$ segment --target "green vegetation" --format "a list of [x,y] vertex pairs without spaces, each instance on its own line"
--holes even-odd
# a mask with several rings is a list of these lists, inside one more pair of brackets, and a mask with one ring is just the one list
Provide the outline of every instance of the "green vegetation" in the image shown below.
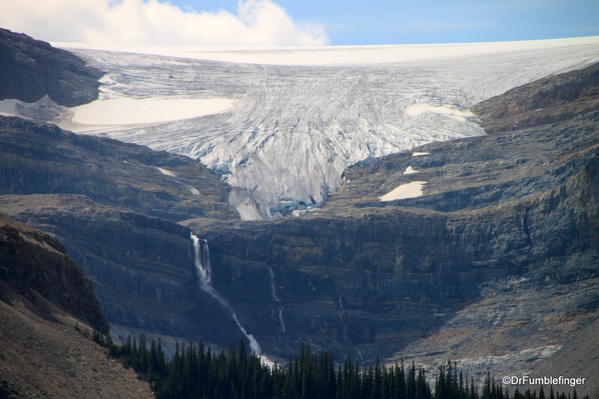
[[517,390],[510,393],[488,375],[481,389],[476,388],[473,380],[468,381],[452,362],[440,367],[433,391],[425,378],[424,370],[402,364],[386,367],[377,362],[374,366],[364,367],[349,359],[336,366],[330,353],[314,353],[306,346],[302,347],[298,357],[292,360],[285,366],[278,365],[270,366],[263,363],[260,358],[250,353],[243,342],[236,348],[232,348],[225,352],[216,353],[203,344],[181,346],[177,345],[174,356],[168,362],[160,341],[147,344],[145,337],[141,336],[139,342],[128,337],[126,345],[118,346],[94,336],[98,342],[109,347],[111,355],[120,358],[125,365],[134,368],[142,377],[151,383],[158,399],[472,399],[578,399],[575,390],[572,394],[545,393],[542,389],[538,392],[528,390],[523,393]]

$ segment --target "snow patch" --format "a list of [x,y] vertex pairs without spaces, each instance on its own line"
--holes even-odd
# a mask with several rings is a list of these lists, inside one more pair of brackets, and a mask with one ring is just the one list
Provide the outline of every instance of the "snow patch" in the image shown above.
[[384,202],[397,200],[410,198],[414,198],[419,197],[423,195],[423,186],[428,182],[422,181],[416,181],[404,184],[397,187],[396,188],[380,197],[379,196],[380,201]]
[[414,157],[430,155],[430,153],[428,152],[413,152],[412,155]]
[[408,116],[415,117],[424,114],[436,114],[455,119],[459,121],[465,121],[469,118],[475,118],[475,116],[472,112],[458,109],[453,107],[447,106],[437,106],[429,104],[412,104],[407,108],[405,112]]
[[405,170],[403,174],[406,175],[419,173],[420,172],[415,169],[414,169],[410,166],[408,166]]
[[201,195],[200,194],[200,191],[193,187],[194,186],[188,185],[186,186],[191,193],[197,196]]
[[85,125],[126,125],[149,124],[189,119],[212,114],[222,113],[232,108],[235,100],[224,98],[194,99],[178,98],[147,98],[143,99],[125,98],[115,98],[111,99],[100,99],[87,104],[70,108],[73,112],[72,122]]
[[0,115],[9,116],[17,116],[22,118],[35,120],[38,121],[46,121],[55,119],[65,112],[65,108],[57,104],[49,96],[45,95],[38,100],[30,103],[15,99],[10,99],[0,100]]
[[164,175],[172,177],[177,177],[177,175],[173,172],[163,168],[157,167],[158,170]]

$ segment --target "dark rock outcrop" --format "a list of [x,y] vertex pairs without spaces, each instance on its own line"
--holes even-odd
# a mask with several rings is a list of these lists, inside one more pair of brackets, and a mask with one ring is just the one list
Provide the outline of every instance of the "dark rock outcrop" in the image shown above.
[[473,111],[481,117],[483,127],[487,133],[520,129],[562,121],[599,109],[599,64],[595,64],[574,73],[567,73],[549,77],[534,82],[511,90],[501,95],[487,100],[473,107]]
[[58,104],[68,106],[74,106],[86,103],[97,99],[99,92],[99,84],[98,79],[104,74],[100,71],[86,65],[82,59],[67,51],[54,48],[46,42],[36,40],[24,34],[15,33],[5,29],[0,29],[0,99],[17,99],[27,102],[34,102],[47,95]]
[[[35,309],[41,309],[46,300],[61,308],[103,333],[108,333],[108,325],[94,295],[91,282],[85,277],[81,268],[66,255],[64,248],[60,242],[47,234],[32,228],[0,214],[0,284],[3,288],[0,292],[0,299],[7,301],[9,292],[15,292],[27,298],[32,302],[37,302],[38,295],[46,299],[35,306]],[[51,317],[50,312],[46,312],[47,317]]]
[[107,334],[108,326],[93,292],[91,283],[83,274],[83,270],[66,255],[61,244],[53,237],[0,214],[0,396],[7,399],[40,397],[51,398],[153,398],[149,383],[140,380],[133,370],[128,370],[116,360],[108,357],[107,350],[92,340],[92,328]]

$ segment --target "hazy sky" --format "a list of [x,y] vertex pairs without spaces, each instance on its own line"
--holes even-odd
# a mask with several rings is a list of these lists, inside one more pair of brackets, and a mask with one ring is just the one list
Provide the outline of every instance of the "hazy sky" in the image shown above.
[[[278,0],[277,4],[283,7],[295,20],[319,23],[325,27],[332,44],[389,44],[521,40],[599,35],[599,0],[343,0]],[[237,0],[175,0],[171,2],[185,8],[215,10],[219,9],[236,10]]]
[[228,46],[270,46],[426,43],[490,41],[520,40],[599,35],[599,0],[371,0],[367,1],[347,0],[169,0],[1,0],[0,26],[26,33],[38,38],[51,41],[74,41],[101,44]]

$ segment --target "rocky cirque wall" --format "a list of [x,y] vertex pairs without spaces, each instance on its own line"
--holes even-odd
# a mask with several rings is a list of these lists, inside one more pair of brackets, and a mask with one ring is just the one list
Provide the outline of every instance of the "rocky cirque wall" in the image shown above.
[[[373,361],[376,355],[388,356],[414,341],[438,332],[462,308],[480,300],[484,283],[516,278],[533,278],[539,286],[593,279],[598,271],[597,211],[598,113],[593,109],[578,107],[578,112],[559,112],[559,106],[552,115],[552,123],[529,124],[527,129],[500,131],[490,136],[428,145],[416,150],[431,154],[415,158],[409,154],[397,154],[355,167],[345,173],[347,182],[325,207],[298,218],[289,218],[270,223],[238,223],[210,228],[194,227],[210,243],[215,286],[234,306],[247,329],[254,334],[267,352],[285,356],[302,341],[336,352],[338,356],[349,354]],[[426,180],[423,197],[381,203],[377,198],[394,187],[412,180]],[[594,68],[570,73],[587,85],[595,86]],[[533,84],[521,89],[520,94],[532,98]],[[588,100],[587,95],[568,99],[569,105]],[[421,174],[406,174],[405,169],[411,165]]]
[[212,221],[237,217],[236,213],[226,202],[228,188],[210,171],[192,159],[108,139],[75,135],[51,125],[39,124],[21,119],[0,117],[0,209],[19,220],[51,232],[61,239],[70,255],[80,264],[93,281],[99,300],[117,338],[125,338],[130,333],[174,337],[184,340],[202,339],[223,345],[241,339],[241,334],[234,328],[234,324],[210,303],[210,297],[199,290],[194,272],[192,247],[188,229],[175,222],[187,218]]

